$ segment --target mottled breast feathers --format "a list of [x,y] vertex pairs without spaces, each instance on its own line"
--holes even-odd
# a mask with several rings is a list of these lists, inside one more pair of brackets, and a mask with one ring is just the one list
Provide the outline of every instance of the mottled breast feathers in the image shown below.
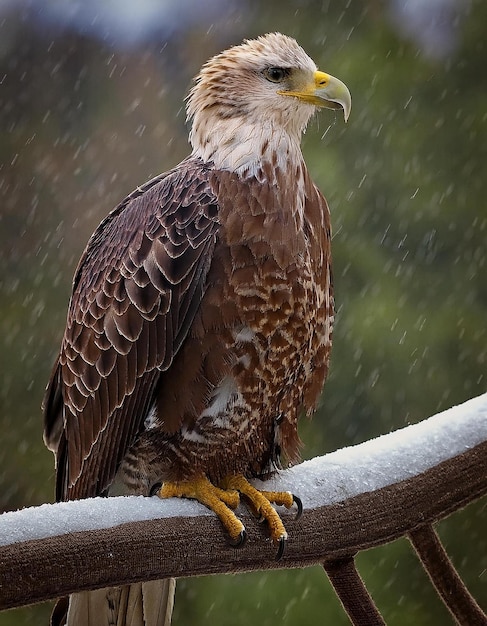
[[[289,186],[282,171],[261,172],[258,178],[244,180],[230,172],[217,171],[193,157],[135,191],[104,220],[90,240],[76,273],[62,348],[45,397],[45,441],[57,453],[57,499],[89,497],[106,491],[124,461],[125,479],[145,493],[148,482],[159,478],[178,479],[200,471],[216,482],[229,471],[258,476],[276,462],[282,450],[291,461],[298,456],[297,420],[301,411],[313,411],[327,373],[333,320],[333,303],[330,263],[330,231],[328,207],[301,164],[294,186]],[[232,455],[221,454],[231,448]]]

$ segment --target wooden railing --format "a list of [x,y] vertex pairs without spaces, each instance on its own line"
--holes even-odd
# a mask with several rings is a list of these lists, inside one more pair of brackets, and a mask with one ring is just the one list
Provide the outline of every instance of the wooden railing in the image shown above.
[[56,598],[74,592],[161,578],[294,567],[322,564],[352,623],[357,626],[385,624],[355,568],[354,556],[361,551],[407,535],[440,596],[457,622],[467,626],[487,624],[487,618],[462,582],[442,546],[434,528],[436,522],[487,493],[487,394],[420,423],[371,441],[302,463],[272,479],[272,488],[294,491],[302,499],[305,511],[298,521],[286,510],[281,514],[289,535],[283,559],[275,561],[276,548],[265,536],[265,531],[243,507],[238,514],[247,528],[249,539],[242,549],[234,549],[225,542],[218,519],[195,501],[162,501],[157,498],[102,498],[49,505],[3,514],[0,518],[0,600],[0,610]]

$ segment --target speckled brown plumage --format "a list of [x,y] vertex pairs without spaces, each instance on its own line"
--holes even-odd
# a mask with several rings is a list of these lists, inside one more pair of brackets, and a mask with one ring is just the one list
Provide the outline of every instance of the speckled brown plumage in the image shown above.
[[[93,236],[77,270],[64,341],[48,394],[47,418],[64,409],[65,426],[58,443],[58,498],[75,498],[98,494],[108,488],[128,451],[131,462],[123,469],[133,489],[147,494],[151,481],[186,478],[200,471],[216,481],[236,470],[250,476],[265,473],[281,451],[292,461],[298,457],[297,419],[301,410],[313,411],[327,371],[333,313],[330,276],[330,235],[328,207],[304,171],[305,204],[303,218],[293,215],[285,191],[276,203],[275,182],[244,181],[229,172],[214,172],[197,159],[191,159],[130,197],[105,220]],[[222,406],[220,425],[214,414],[202,415],[225,379],[231,388],[231,411]],[[157,415],[147,430],[143,425],[151,411]],[[236,452],[230,456],[221,452],[230,448]],[[45,424],[48,438],[51,422]]]
[[124,483],[129,492],[147,494],[156,482],[187,481],[203,475],[215,484],[232,475],[263,476],[278,466],[281,455],[292,462],[298,458],[300,443],[297,428],[299,415],[314,411],[328,370],[333,320],[329,212],[326,202],[309,177],[300,149],[300,137],[317,107],[343,108],[347,118],[351,99],[343,83],[319,71],[295,40],[273,33],[224,52],[205,64],[190,94],[188,104],[193,154],[172,170],[153,179],[132,193],[102,222],[90,240],[76,271],[63,342],[45,397],[45,442],[56,454],[58,500],[75,499],[107,493],[114,481]]
[[[289,460],[296,460],[299,446],[297,420],[301,410],[312,411],[320,393],[328,367],[333,309],[330,276],[330,231],[327,205],[310,181],[306,181],[305,227],[286,211],[286,197],[279,204],[263,202],[274,185],[249,182],[224,172],[212,172],[210,182],[218,203],[220,224],[203,298],[187,337],[169,370],[161,375],[155,391],[159,419],[139,438],[130,455],[136,483],[145,472],[151,474],[149,482],[161,479],[179,480],[203,473],[216,483],[230,473],[242,473],[249,477],[266,473],[282,451]],[[211,410],[222,387],[230,404]],[[137,469],[147,453],[151,459],[151,471]],[[157,450],[164,450],[163,459],[156,460]],[[235,209],[242,193],[246,200]],[[247,193],[254,184],[256,195]]]

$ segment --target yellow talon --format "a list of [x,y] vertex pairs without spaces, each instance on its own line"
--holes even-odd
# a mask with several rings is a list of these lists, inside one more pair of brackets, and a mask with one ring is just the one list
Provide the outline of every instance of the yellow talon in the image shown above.
[[277,560],[281,558],[287,537],[287,533],[279,515],[271,503],[291,508],[294,504],[298,507],[298,518],[302,510],[301,500],[289,492],[260,491],[253,487],[243,475],[232,475],[225,478],[218,487],[214,485],[204,476],[185,481],[164,483],[156,493],[160,498],[181,497],[195,499],[209,508],[217,515],[228,533],[234,546],[239,547],[245,542],[246,536],[245,527],[232,510],[238,506],[240,499],[240,494],[244,497],[247,505],[253,513],[263,521],[267,522],[272,540],[278,544]]
[[279,543],[287,539],[287,533],[279,515],[271,504],[271,502],[279,505],[283,505],[290,509],[294,502],[294,496],[288,492],[259,491],[251,485],[244,476],[240,475],[228,476],[223,482],[222,486],[227,489],[234,489],[244,496],[253,512],[267,522],[272,540]]
[[284,506],[289,509],[293,506],[295,502],[295,498],[291,492],[260,491],[261,495],[262,495],[271,502],[277,505]]
[[172,482],[168,482],[164,483],[157,493],[160,498],[183,497],[197,500],[215,512],[230,536],[235,545],[242,545],[245,539],[245,529],[242,523],[231,510],[237,507],[239,503],[239,495],[236,490],[228,489],[221,489],[213,485],[206,477],[202,476],[188,481]]

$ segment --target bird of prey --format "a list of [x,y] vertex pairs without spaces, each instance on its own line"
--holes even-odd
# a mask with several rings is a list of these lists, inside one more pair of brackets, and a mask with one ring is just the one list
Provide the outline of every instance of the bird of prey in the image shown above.
[[[248,479],[267,476],[278,466],[281,455],[290,463],[298,458],[300,443],[297,428],[299,415],[313,413],[328,371],[334,313],[331,268],[329,211],[325,200],[310,178],[300,148],[301,137],[314,113],[322,107],[342,110],[347,120],[352,102],[346,85],[318,68],[294,39],[273,32],[229,49],[208,60],[197,77],[186,101],[192,153],[176,167],[137,188],[104,219],[91,238],[76,270],[63,341],[45,396],[45,441],[56,457],[56,499],[69,500],[110,494],[114,482],[124,483],[127,493],[195,498],[215,511],[235,546],[244,542],[245,529],[232,510],[241,498],[265,520],[281,554],[287,532],[272,503],[290,508],[298,499],[287,493],[259,492]],[[170,622],[173,583],[161,581],[72,595],[66,617],[66,601],[55,609],[53,623],[75,625],[158,625]]]

